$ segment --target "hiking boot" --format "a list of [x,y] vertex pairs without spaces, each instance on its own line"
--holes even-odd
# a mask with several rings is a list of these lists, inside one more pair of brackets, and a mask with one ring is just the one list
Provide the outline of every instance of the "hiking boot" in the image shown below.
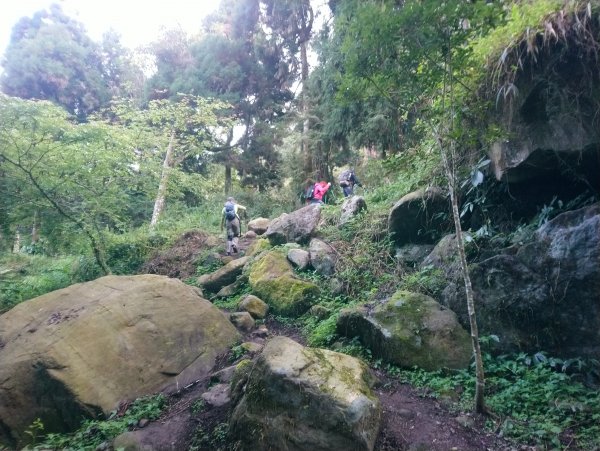
[[233,246],[233,253],[238,253],[238,250],[236,246]]
[[229,256],[232,254],[230,252],[226,252],[226,255]]

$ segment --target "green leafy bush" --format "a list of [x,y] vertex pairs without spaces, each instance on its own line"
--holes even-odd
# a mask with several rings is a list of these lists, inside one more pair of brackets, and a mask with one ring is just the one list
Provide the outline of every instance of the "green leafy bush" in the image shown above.
[[[579,360],[565,360],[547,357],[541,353],[531,356],[524,354],[495,357],[484,355],[484,365],[486,369],[486,405],[499,419],[489,424],[503,435],[522,443],[531,443],[553,449],[561,448],[562,439],[576,441],[580,449],[596,449],[600,444],[600,392],[595,388],[586,386],[577,380],[586,365]],[[459,407],[466,410],[472,407],[474,394],[475,380],[474,370],[449,373],[444,371],[430,372],[417,369],[410,371],[396,371],[401,379],[418,387],[426,387],[433,396],[459,397]]]

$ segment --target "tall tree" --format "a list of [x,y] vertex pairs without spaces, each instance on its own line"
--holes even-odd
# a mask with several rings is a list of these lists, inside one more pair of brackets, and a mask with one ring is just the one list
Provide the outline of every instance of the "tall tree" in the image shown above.
[[135,107],[129,99],[114,104],[113,112],[116,116],[114,119],[140,132],[140,140],[134,144],[136,148],[146,149],[159,155],[164,155],[157,193],[155,199],[150,228],[154,228],[158,222],[164,210],[168,187],[172,171],[193,153],[202,154],[215,145],[216,137],[228,126],[227,122],[220,119],[218,112],[228,106],[224,102],[212,101],[196,96],[181,95],[178,102],[167,100],[154,100],[149,103],[147,108],[141,110]]
[[32,18],[23,18],[15,25],[3,62],[4,71],[1,80],[3,93],[27,99],[36,99],[49,100],[64,107],[81,120],[85,120],[88,114],[106,104],[109,99],[109,92],[104,78],[102,58],[100,48],[88,37],[82,24],[65,15],[59,5],[53,4],[49,9],[35,13]]

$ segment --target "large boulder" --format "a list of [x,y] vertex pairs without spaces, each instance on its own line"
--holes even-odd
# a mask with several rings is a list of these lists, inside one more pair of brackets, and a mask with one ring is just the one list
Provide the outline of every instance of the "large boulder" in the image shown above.
[[242,450],[260,450],[273,449],[293,451],[324,451],[373,450],[380,423],[381,409],[379,401],[371,390],[373,380],[366,365],[355,358],[329,350],[306,348],[286,337],[276,337],[270,340],[248,374],[243,395],[238,400],[230,421],[230,430]]
[[79,426],[81,420],[114,410],[120,402],[165,390],[174,390],[207,375],[213,367],[217,356],[227,351],[240,337],[224,315],[209,302],[198,296],[196,291],[178,280],[156,275],[136,276],[109,276],[53,292],[22,303],[0,317],[0,441],[12,448],[26,439],[25,430],[36,418],[40,418],[47,432],[69,431]]
[[[538,229],[529,243],[498,250],[495,255],[471,266],[470,271],[477,309],[478,320],[481,334],[498,334],[500,341],[499,346],[505,350],[522,350],[531,351],[543,349],[556,355],[600,357],[600,215],[600,202],[591,206],[561,214]],[[464,300],[464,286],[456,264],[440,266],[447,272],[449,282],[442,294],[442,301],[457,313],[462,324],[468,324],[468,316]]]
[[338,255],[333,247],[329,244],[314,237],[309,244],[310,263],[317,273],[327,276],[332,276],[335,272],[335,267],[338,259]]
[[213,273],[201,275],[198,279],[198,283],[205,289],[212,292],[217,292],[222,289],[222,288],[235,282],[236,280],[242,273],[244,265],[248,262],[249,257],[245,256],[237,259],[234,259]]
[[454,369],[467,368],[472,354],[470,337],[458,322],[455,314],[426,295],[402,291],[398,291],[390,299],[370,310],[365,307],[343,310],[338,319],[337,330],[340,335],[351,337],[359,337],[365,346],[372,350],[373,354],[387,361],[406,368],[416,366],[428,370],[437,370],[445,367]]
[[252,264],[249,274],[249,283],[254,293],[268,304],[275,313],[286,315],[299,315],[309,309],[319,292],[318,287],[311,282],[294,277],[293,268],[282,251],[274,250],[266,253],[260,257]]
[[388,230],[393,240],[398,247],[408,243],[427,244],[435,243],[448,227],[449,203],[443,191],[438,188],[428,188],[410,193],[402,197],[392,208],[388,217]]
[[271,221],[266,218],[257,218],[248,222],[248,230],[254,232],[258,235],[263,235],[267,231]]
[[364,197],[360,196],[352,196],[345,199],[341,207],[340,224],[344,224],[349,221],[355,216],[367,209],[367,205]]
[[277,245],[292,242],[303,244],[308,242],[314,233],[319,222],[321,212],[318,204],[306,206],[289,214],[285,214],[273,220],[266,231],[265,235],[269,240],[272,245]]

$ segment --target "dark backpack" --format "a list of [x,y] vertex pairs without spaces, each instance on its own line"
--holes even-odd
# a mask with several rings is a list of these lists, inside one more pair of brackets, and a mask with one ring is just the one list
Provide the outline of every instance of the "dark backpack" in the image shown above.
[[339,182],[340,186],[344,187],[348,186],[351,182],[353,177],[352,178],[353,173],[349,170],[345,170],[340,174],[339,178]]
[[230,221],[236,218],[235,207],[234,203],[230,202],[226,202],[225,205],[225,218]]
[[310,186],[307,189],[305,196],[307,200],[311,200],[314,199],[314,194],[315,186],[314,184]]

